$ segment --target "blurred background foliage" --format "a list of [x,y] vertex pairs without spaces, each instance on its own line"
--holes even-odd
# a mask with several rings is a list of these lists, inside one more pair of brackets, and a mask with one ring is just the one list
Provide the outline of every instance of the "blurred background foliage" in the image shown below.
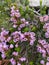
[[[20,6],[20,5],[22,6],[22,5],[25,5],[25,6],[28,5],[29,1],[28,0],[0,0],[0,28],[3,27],[7,28],[7,29],[10,28],[11,24],[9,24],[10,22],[9,21],[10,21],[10,8],[12,5],[15,5],[15,6]],[[21,4],[22,4],[22,5]]]
[[[7,28],[9,26],[9,22],[8,22],[10,18],[10,14],[9,14],[10,13],[10,7],[9,4],[11,3],[11,0],[0,0],[0,29],[1,27],[6,27]],[[7,26],[7,27],[6,26]]]

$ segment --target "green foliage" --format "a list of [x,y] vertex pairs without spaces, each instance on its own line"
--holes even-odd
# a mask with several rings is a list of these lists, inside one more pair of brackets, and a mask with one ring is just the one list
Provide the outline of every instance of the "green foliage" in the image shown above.
[[8,50],[6,53],[7,58],[10,59],[10,55],[12,54],[12,50]]
[[31,30],[31,31],[35,31],[33,32],[37,31],[37,27],[35,26],[33,26]]
[[16,53],[17,52],[20,52],[21,48],[19,47],[17,48],[15,48]]
[[21,16],[24,17],[26,13],[25,14],[25,10],[21,5],[19,8]]
[[7,27],[4,25],[8,25],[10,23],[8,22],[10,18],[9,19],[9,14],[10,8],[9,10],[8,3],[5,1],[0,1],[0,26],[5,27],[3,26]]
[[8,30],[11,32],[13,32],[17,29],[14,29],[13,27]]
[[31,61],[30,60],[29,65],[34,65],[34,63],[35,62]]
[[28,29],[30,28],[26,27],[22,29],[22,32],[28,32],[30,30]]
[[29,0],[20,0],[20,3],[23,5],[27,6],[29,4]]
[[14,44],[13,40],[12,40],[8,43],[10,44]]
[[41,15],[45,15],[46,13],[47,6],[46,8],[46,6],[42,6],[42,0],[40,0],[40,13]]
[[7,29],[9,29],[11,26],[10,21],[9,23],[10,19],[10,8],[13,3],[14,5],[14,1],[16,0],[0,0],[0,28],[3,27]]
[[24,9],[21,5],[19,8],[22,18],[23,16],[26,20],[30,20],[28,19],[33,20],[34,16],[34,11],[33,13],[34,8],[30,8],[29,6],[25,6]]
[[22,64],[22,65],[26,65],[24,61]]

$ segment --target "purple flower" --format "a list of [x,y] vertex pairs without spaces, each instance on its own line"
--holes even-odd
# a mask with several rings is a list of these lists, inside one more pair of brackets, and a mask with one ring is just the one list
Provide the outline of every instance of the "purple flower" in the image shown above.
[[33,45],[34,44],[34,40],[30,40],[30,45]]
[[[37,51],[41,53],[43,58],[47,57],[48,54],[49,56],[49,46],[48,42],[45,41],[47,40],[38,40],[39,44],[37,46]],[[47,54],[47,55],[46,56],[46,54]]]
[[43,27],[45,29],[47,29],[49,27],[49,23],[45,23]]
[[49,28],[47,28],[47,33],[49,33]]
[[16,28],[17,26],[18,25],[13,25],[13,28]]
[[18,18],[21,16],[19,12],[15,12],[15,16]]
[[[11,15],[10,13],[10,16],[14,16],[15,14],[16,13],[12,13]],[[13,10],[12,12],[14,12]]]
[[24,35],[28,42],[29,41],[30,41],[30,45],[33,45],[36,39],[35,38],[35,33],[33,32],[25,32]]
[[12,55],[17,56],[18,56],[18,52],[13,52]]
[[48,15],[43,15],[45,16],[40,16],[40,18],[39,18],[41,22],[45,22],[48,21],[48,17],[49,19]]
[[15,43],[19,41],[19,38],[16,38],[12,40],[15,42]]
[[45,23],[44,27],[43,25],[43,30],[44,28],[46,32],[45,35],[46,38],[49,38],[49,23]]
[[4,36],[0,36],[0,40],[1,42],[6,41]]
[[41,17],[39,18],[42,23],[43,21],[43,16],[39,16]]
[[13,6],[12,5],[11,10],[15,9],[15,6]]
[[30,23],[27,21],[26,24],[27,25]]
[[44,58],[46,58],[46,54],[43,53],[42,56]]
[[22,24],[18,27],[22,28],[25,27],[25,24]]
[[11,39],[11,37],[8,37],[7,40],[8,43]]
[[12,65],[16,65],[16,61],[12,58],[11,57],[10,61]]
[[[16,19],[12,17],[10,20],[10,21],[15,22],[16,22]],[[13,15],[14,17],[14,14]]]
[[46,61],[42,60],[39,62],[43,65],[46,63],[44,62]]
[[49,65],[49,62],[46,62],[46,65]]
[[12,49],[14,47],[13,44],[10,44],[10,48]]
[[47,57],[47,61],[49,61],[49,57]]
[[21,21],[24,22],[25,22],[25,18],[22,18]]
[[43,45],[47,44],[46,40],[38,40],[39,43]]
[[11,7],[11,16],[13,17],[14,16],[18,18],[21,16],[19,10],[15,10],[15,6]]
[[25,57],[22,57],[18,59],[23,62],[24,61],[26,61],[26,58]]
[[17,65],[21,65],[18,61]]
[[15,46],[17,49],[18,45],[18,44],[16,44]]
[[46,39],[47,38],[49,38],[49,33],[47,31],[45,34]]
[[2,53],[1,55],[2,59],[5,59],[6,56],[5,53]]
[[9,46],[5,44],[4,43],[3,47],[5,50],[9,50],[8,49]]
[[8,35],[9,31],[4,30],[1,32],[1,36],[3,36]]
[[44,15],[46,16],[43,16],[44,21],[48,21],[49,18],[48,15]]

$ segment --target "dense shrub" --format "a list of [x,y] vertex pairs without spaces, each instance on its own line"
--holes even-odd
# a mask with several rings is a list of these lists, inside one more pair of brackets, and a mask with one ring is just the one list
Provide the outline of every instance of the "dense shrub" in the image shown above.
[[29,1],[27,0],[22,0],[24,1],[20,0],[21,1],[15,0],[10,1],[12,0],[7,0],[3,1],[5,0],[1,1],[0,10],[0,14],[1,12],[0,17],[1,17],[0,19],[1,23],[3,20],[3,22],[0,28],[1,29],[0,34],[0,65],[3,65],[1,64],[6,65],[49,65],[49,16],[47,15],[46,14],[46,6],[42,7],[42,3],[40,0],[40,9],[39,13],[35,11],[35,10],[32,6],[32,8],[28,5]]

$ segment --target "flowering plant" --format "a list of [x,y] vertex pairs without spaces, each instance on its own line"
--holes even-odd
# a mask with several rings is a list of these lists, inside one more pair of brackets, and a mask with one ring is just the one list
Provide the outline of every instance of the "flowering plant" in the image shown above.
[[[11,25],[8,29],[2,28],[4,27],[1,28],[0,37],[0,65],[3,65],[1,64],[6,65],[49,65],[49,16],[44,14],[45,10],[45,7],[44,10],[42,7],[40,10],[41,16],[39,13],[33,10],[36,10],[34,8],[30,8],[27,4],[28,4],[28,0],[26,3],[26,0],[24,2],[24,3],[20,0],[21,4],[19,3],[20,4],[17,8],[18,3],[17,5],[13,4],[11,6],[7,6],[9,7],[7,10],[9,14],[8,13],[9,17],[8,21],[10,22],[9,25],[11,24]],[[7,1],[8,5],[9,4],[8,0]],[[37,16],[36,14],[40,15],[40,16]],[[11,0],[10,3],[11,5]],[[25,7],[24,5],[25,2]],[[7,13],[6,10],[5,12]],[[41,10],[43,9],[43,11]]]

